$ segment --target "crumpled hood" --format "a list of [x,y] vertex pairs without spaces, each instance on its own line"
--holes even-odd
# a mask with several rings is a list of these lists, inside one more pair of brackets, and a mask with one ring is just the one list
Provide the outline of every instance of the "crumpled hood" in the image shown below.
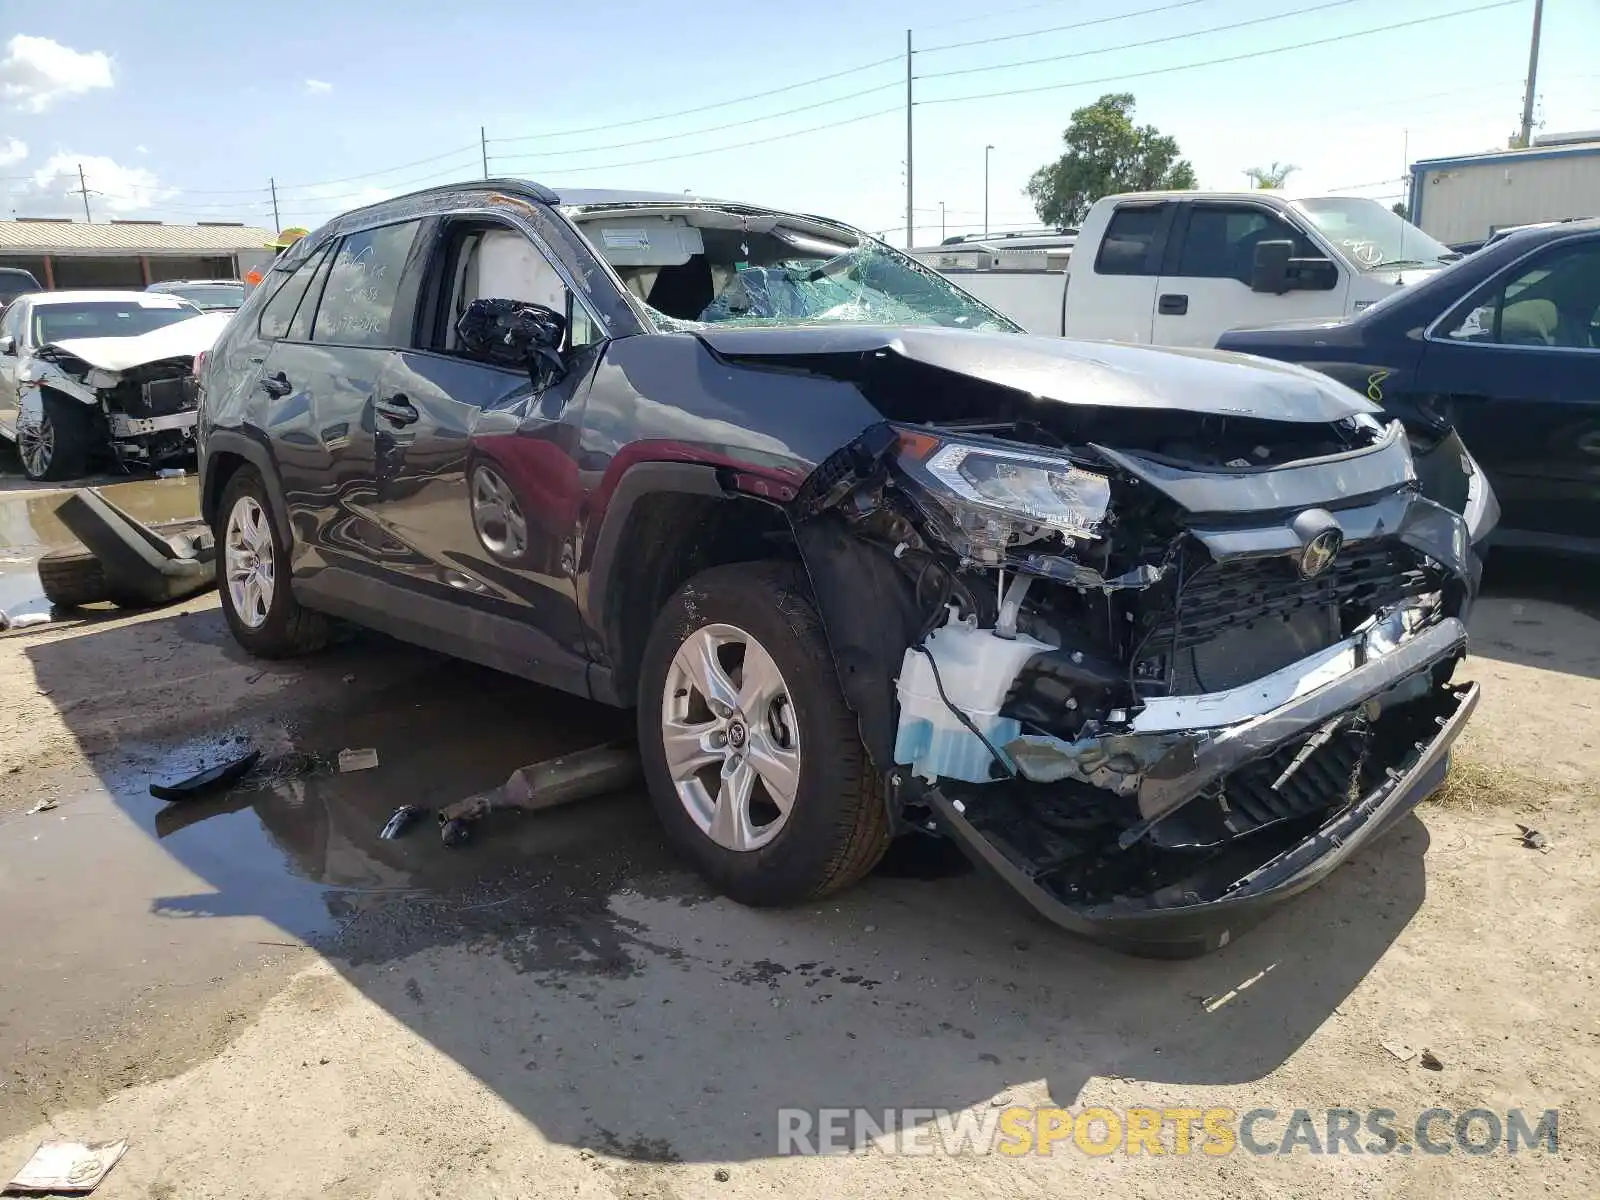
[[1142,346],[940,328],[819,325],[769,329],[711,327],[696,330],[696,336],[719,356],[730,360],[795,365],[807,359],[891,355],[1059,403],[1141,409],[1173,409],[1292,422],[1330,422],[1379,408],[1346,387],[1310,369],[1218,351]]
[[232,317],[233,313],[213,313],[200,315],[134,337],[72,338],[49,343],[39,349],[56,348],[98,369],[110,372],[119,372],[169,359],[194,356],[210,349]]

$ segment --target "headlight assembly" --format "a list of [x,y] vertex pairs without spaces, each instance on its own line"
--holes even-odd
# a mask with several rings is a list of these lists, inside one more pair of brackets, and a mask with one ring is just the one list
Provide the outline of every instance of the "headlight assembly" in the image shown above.
[[920,433],[902,436],[902,462],[938,509],[954,549],[977,561],[999,562],[1009,548],[1058,534],[1067,540],[1098,538],[1110,506],[1110,481],[1106,476],[1078,467],[1064,457],[1026,452],[971,442],[931,438]]

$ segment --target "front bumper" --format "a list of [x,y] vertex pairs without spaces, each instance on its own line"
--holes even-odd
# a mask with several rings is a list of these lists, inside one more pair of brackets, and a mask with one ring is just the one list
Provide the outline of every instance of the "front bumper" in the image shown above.
[[[1383,780],[1337,812],[1312,833],[1245,871],[1215,898],[1202,900],[1190,893],[1174,899],[1169,888],[1147,897],[1125,897],[1088,905],[1068,905],[1043,886],[1035,874],[1008,855],[975,825],[968,804],[982,804],[982,786],[966,790],[960,784],[922,785],[903,775],[900,783],[930,807],[940,825],[973,860],[990,869],[1048,919],[1070,931],[1128,952],[1157,957],[1186,957],[1219,948],[1288,899],[1321,881],[1360,847],[1385,831],[1441,785],[1447,772],[1449,751],[1479,700],[1479,685],[1437,686],[1415,703],[1431,706],[1433,737],[1416,741],[1402,761],[1389,763]],[[1304,730],[1307,701],[1320,713],[1357,703],[1402,681],[1397,660],[1382,679],[1368,676],[1353,696],[1349,677],[1262,716],[1251,726],[1285,730],[1274,746]],[[1273,747],[1257,742],[1252,749],[1263,753]]]

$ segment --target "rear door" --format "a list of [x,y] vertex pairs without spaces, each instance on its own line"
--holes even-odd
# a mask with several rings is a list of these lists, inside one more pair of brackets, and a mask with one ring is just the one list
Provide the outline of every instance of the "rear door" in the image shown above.
[[1114,207],[1091,262],[1084,263],[1076,252],[1072,259],[1070,280],[1067,284],[1065,334],[1070,337],[1138,343],[1150,343],[1160,262],[1177,205],[1172,202],[1131,202]]
[[1558,547],[1578,539],[1600,549],[1600,235],[1563,239],[1512,264],[1429,330],[1419,384],[1448,410],[1468,449],[1489,475],[1502,508],[1500,540]]
[[1344,311],[1349,272],[1341,265],[1337,283],[1332,290],[1293,290],[1278,295],[1251,291],[1255,246],[1264,241],[1290,240],[1293,244],[1292,258],[1327,257],[1326,252],[1268,206],[1244,201],[1195,201],[1182,204],[1164,259],[1156,293],[1153,342],[1160,345],[1212,348],[1226,330],[1320,316],[1338,316]]
[[[415,595],[420,611],[448,604],[516,624],[507,636],[487,632],[500,624],[487,620],[476,627],[520,660],[512,669],[566,687],[585,679],[587,656],[574,593],[572,540],[581,493],[575,456],[582,402],[602,348],[601,326],[571,289],[542,238],[538,242],[508,220],[474,216],[443,220],[425,271],[415,331],[384,372],[373,407],[378,482],[371,509],[387,539],[409,551],[385,561],[391,580]],[[460,344],[455,325],[473,299],[503,299],[545,305],[568,317],[563,376],[535,381],[525,365],[506,365],[475,356]],[[536,230],[551,217],[540,211],[529,219]]]
[[412,310],[399,303],[408,257],[419,240],[420,221],[408,221],[350,233],[329,248],[318,262],[307,262],[262,311],[263,330],[280,320],[292,297],[284,294],[309,267],[305,290],[282,334],[263,361],[259,385],[269,399],[265,428],[278,461],[291,521],[295,529],[297,574],[333,563],[371,573],[386,557],[404,551],[386,540],[370,510],[376,487],[375,440],[372,406],[379,382],[400,339],[391,328],[397,321],[407,328]]

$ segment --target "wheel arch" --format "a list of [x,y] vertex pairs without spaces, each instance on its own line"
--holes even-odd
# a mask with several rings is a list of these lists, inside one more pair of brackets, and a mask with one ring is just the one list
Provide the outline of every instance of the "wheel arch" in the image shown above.
[[600,663],[590,680],[594,697],[622,706],[633,706],[645,646],[656,619],[672,594],[689,578],[709,568],[740,562],[798,558],[783,510],[777,504],[726,488],[718,468],[703,464],[651,462],[631,466],[612,493],[580,586],[579,597],[585,623],[597,641]]
[[269,452],[261,443],[241,432],[230,430],[218,430],[211,433],[206,442],[206,450],[201,467],[200,492],[201,515],[209,527],[215,524],[223,495],[231,478],[245,465],[255,467],[263,481],[275,522],[287,535],[292,536],[292,528],[278,475]]

